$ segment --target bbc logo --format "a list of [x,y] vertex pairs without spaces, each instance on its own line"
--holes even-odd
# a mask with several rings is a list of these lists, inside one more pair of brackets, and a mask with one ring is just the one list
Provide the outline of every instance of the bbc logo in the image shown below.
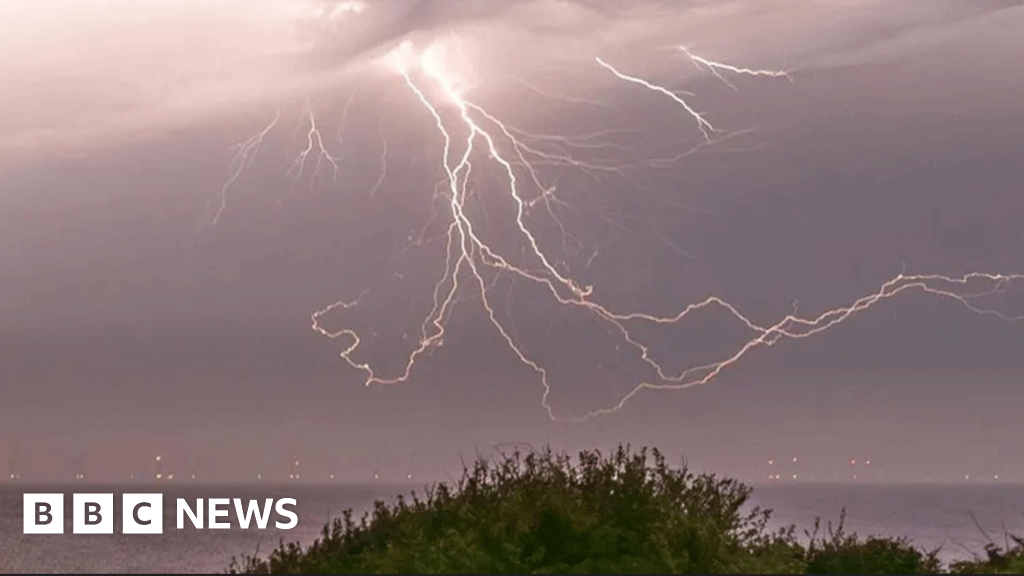
[[[74,493],[73,497],[72,520],[72,530],[74,534],[114,534],[114,494],[86,494]],[[23,511],[23,534],[64,534],[64,493],[35,494],[25,493]],[[129,494],[122,494],[122,534],[163,534],[163,494]]]
[[[177,498],[175,507],[176,529],[183,530],[188,522],[196,529],[232,529],[229,506],[233,505],[239,529],[248,529],[251,525],[260,530],[266,530],[275,514],[285,521],[277,520],[272,524],[278,530],[292,530],[298,525],[297,502],[295,498],[267,498],[260,500],[236,498],[195,498],[194,505],[184,498]],[[72,529],[74,534],[114,534],[114,494],[84,494],[74,493],[72,497]],[[122,534],[163,534],[163,495],[156,493],[138,494],[126,493],[121,495]],[[25,493],[24,498],[23,534],[64,534],[64,509],[65,495],[60,493]],[[204,510],[204,499],[207,506]]]

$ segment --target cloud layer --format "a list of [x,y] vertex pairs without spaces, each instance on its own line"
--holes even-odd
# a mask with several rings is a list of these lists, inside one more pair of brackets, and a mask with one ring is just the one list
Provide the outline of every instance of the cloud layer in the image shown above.
[[316,0],[220,0],[156,0],[79,2],[75,0],[0,0],[0,88],[0,154],[17,150],[34,155],[52,147],[82,150],[217,120],[230,112],[253,111],[345,83],[405,39],[422,46],[458,38],[463,51],[472,55],[473,75],[513,74],[527,79],[535,71],[556,72],[591,67],[594,56],[613,55],[645,75],[671,74],[680,80],[694,71],[672,50],[680,44],[750,65],[779,66],[783,57],[796,67],[844,65],[884,57],[886,52],[906,48],[947,24],[1016,5],[1020,2],[901,2],[898,9],[879,0],[786,2],[779,0],[757,2],[520,0],[449,1],[429,0],[332,1]]

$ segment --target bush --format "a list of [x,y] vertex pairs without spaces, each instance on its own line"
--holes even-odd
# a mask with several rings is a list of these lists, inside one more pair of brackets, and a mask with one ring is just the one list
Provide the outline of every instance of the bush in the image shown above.
[[801,572],[803,551],[795,542],[792,529],[771,534],[765,528],[769,515],[766,511],[741,512],[751,489],[735,481],[668,467],[661,452],[620,448],[608,457],[596,451],[583,451],[575,464],[567,455],[545,451],[523,455],[519,451],[494,462],[479,459],[453,488],[443,483],[409,499],[399,498],[392,506],[378,501],[372,511],[356,523],[350,510],[323,530],[322,538],[307,547],[283,543],[265,559],[250,557],[232,561],[230,573],[402,573],[406,572],[637,573]]
[[[870,536],[865,539],[844,531],[845,510],[834,530],[831,523],[821,535],[817,521],[805,547],[798,544],[792,527],[774,533],[766,530],[769,511],[742,512],[752,490],[737,481],[668,467],[660,451],[621,447],[611,455],[585,450],[575,459],[548,450],[524,455],[517,452],[494,461],[477,460],[454,486],[441,484],[388,505],[380,501],[357,522],[349,510],[323,529],[322,537],[309,546],[283,543],[266,558],[248,556],[231,562],[229,573],[688,573],[918,574],[941,572],[937,551],[925,552],[914,547],[907,538]],[[992,544],[986,548],[987,558],[955,563],[949,568],[952,573],[1024,574],[1024,539],[1012,538],[1016,545],[1001,549]]]
[[855,534],[845,534],[843,526],[845,515],[845,509],[841,514],[838,526],[834,531],[830,523],[828,527],[828,537],[817,538],[819,523],[815,523],[814,534],[809,534],[810,540],[805,557],[806,566],[805,574],[934,574],[940,572],[940,564],[937,558],[938,550],[926,553],[914,548],[908,539],[871,536],[863,540]]
[[976,558],[972,561],[963,561],[953,563],[950,568],[950,573],[969,574],[1024,574],[1024,539],[1014,536],[1008,536],[1015,543],[1011,546],[1008,542],[1005,551],[993,543],[989,543],[985,548],[987,559]]

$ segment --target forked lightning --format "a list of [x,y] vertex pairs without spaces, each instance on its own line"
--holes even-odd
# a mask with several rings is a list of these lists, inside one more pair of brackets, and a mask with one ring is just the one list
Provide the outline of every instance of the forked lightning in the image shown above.
[[[324,322],[332,312],[357,308],[366,291],[356,300],[336,302],[312,313],[312,329],[326,337],[344,341],[340,356],[347,364],[366,375],[366,384],[397,384],[410,380],[417,363],[444,341],[447,319],[466,283],[477,293],[489,320],[517,359],[536,373],[543,389],[542,404],[552,420],[580,421],[615,412],[643,389],[682,389],[709,383],[755,348],[773,345],[783,339],[803,339],[819,334],[882,301],[915,292],[949,299],[976,313],[990,315],[1009,322],[1023,321],[1024,315],[1007,314],[981,305],[983,298],[1006,290],[1012,282],[1024,280],[1024,275],[975,272],[956,277],[934,274],[899,274],[881,285],[877,291],[847,304],[806,318],[795,311],[772,324],[759,325],[724,299],[713,296],[687,306],[670,316],[612,309],[594,299],[592,286],[580,285],[541,245],[526,216],[534,205],[544,206],[567,242],[573,239],[557,216],[555,207],[565,205],[556,194],[556,183],[543,180],[540,168],[553,166],[580,171],[595,178],[608,173],[625,179],[634,166],[579,159],[589,151],[615,149],[616,144],[605,140],[613,131],[574,137],[534,134],[512,127],[460,92],[436,45],[419,53],[407,42],[383,62],[404,85],[441,138],[440,161],[443,174],[441,188],[424,192],[445,198],[446,246],[442,275],[434,285],[431,310],[421,324],[419,342],[404,361],[404,367],[391,375],[357,357],[363,340],[354,328],[327,329]],[[494,276],[503,275],[544,288],[558,304],[583,311],[601,321],[657,375],[655,382],[640,381],[614,404],[578,416],[559,415],[549,400],[552,389],[547,368],[531,357],[494,306]],[[635,331],[640,324],[678,325],[703,309],[716,309],[742,323],[751,336],[714,362],[674,372],[666,370]],[[512,224],[526,256],[516,265],[516,258],[487,243],[480,234],[482,223],[472,217],[466,204],[475,192],[473,176],[484,172],[498,178],[514,209]],[[694,146],[665,159],[648,159],[642,166],[655,167],[670,164],[703,147],[716,144],[736,134],[720,131],[687,100],[691,96],[622,70],[602,58],[595,58],[596,71],[623,83],[622,89],[647,90],[653,97],[669,99],[695,126],[703,138]],[[327,165],[336,176],[340,163],[326,148],[311,109],[307,109],[307,147],[297,155],[291,173],[294,184],[311,155],[315,157],[314,177]],[[693,64],[736,89],[728,75],[793,80],[788,72],[744,68],[704,58],[680,47]],[[215,222],[221,216],[227,191],[258,149],[260,142],[278,121],[277,117],[263,131],[240,145],[221,195]],[[388,149],[381,132],[381,174],[370,194],[377,194],[385,179]],[[566,103],[581,100],[557,96]],[[594,252],[587,265],[598,255]]]

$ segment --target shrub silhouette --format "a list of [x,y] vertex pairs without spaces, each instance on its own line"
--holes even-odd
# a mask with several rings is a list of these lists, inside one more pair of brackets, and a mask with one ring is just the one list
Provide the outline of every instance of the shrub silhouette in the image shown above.
[[985,548],[987,558],[983,559],[979,558],[969,561],[953,562],[950,571],[954,573],[971,574],[1024,574],[1024,539],[1010,535],[1007,540],[1012,540],[1014,544],[1007,544],[1004,550],[992,543],[988,544]]
[[518,451],[497,461],[478,460],[453,487],[441,483],[421,497],[400,498],[392,505],[377,501],[373,510],[356,523],[350,509],[324,529],[321,539],[307,547],[283,543],[265,559],[249,557],[231,563],[231,573],[461,572],[574,573],[647,573],[800,572],[802,551],[795,543],[792,529],[770,534],[766,529],[767,511],[742,512],[751,489],[733,480],[669,467],[659,451],[621,447],[607,457],[596,451],[583,451],[574,464],[566,454],[554,454],[550,449],[524,455]]
[[941,567],[937,558],[938,550],[926,553],[914,548],[908,539],[871,536],[862,540],[855,534],[847,534],[844,530],[845,510],[842,510],[837,528],[827,527],[828,537],[818,538],[819,524],[816,520],[813,534],[809,534],[809,542],[805,556],[807,574],[934,574],[940,572]]
[[[908,539],[872,536],[863,538],[844,532],[845,510],[835,530],[830,523],[821,537],[817,521],[805,547],[796,542],[793,528],[768,532],[769,511],[743,511],[752,489],[734,480],[669,467],[660,451],[620,447],[607,457],[598,451],[583,451],[575,459],[550,451],[505,454],[495,461],[478,459],[454,485],[440,484],[407,498],[399,496],[392,505],[377,501],[372,511],[356,521],[350,509],[323,529],[322,537],[309,546],[282,543],[266,558],[247,556],[231,562],[229,573],[710,573],[912,574],[942,572],[936,551],[926,552],[915,548]],[[1024,574],[1024,541],[1015,537],[1016,547],[986,547],[987,558],[953,563],[950,573]]]

